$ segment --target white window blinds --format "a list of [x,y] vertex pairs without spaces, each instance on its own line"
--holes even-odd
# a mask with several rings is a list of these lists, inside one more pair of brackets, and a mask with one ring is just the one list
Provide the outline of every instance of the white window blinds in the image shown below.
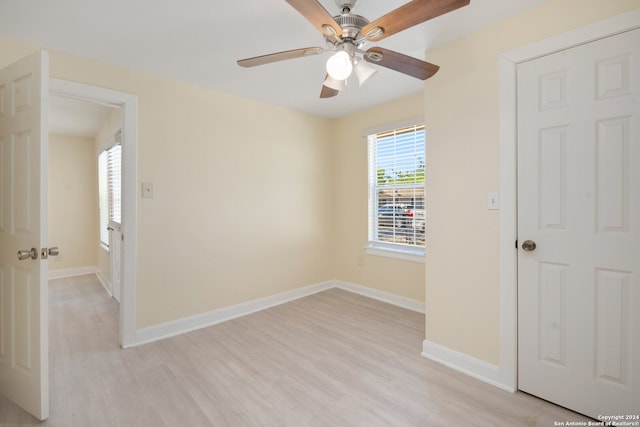
[[368,139],[369,161],[369,245],[397,247],[425,247],[425,206],[424,202],[425,164],[425,125],[415,125],[369,135]]
[[121,223],[121,145],[117,144],[100,153],[98,160],[99,182],[100,231],[100,241],[102,245],[109,247],[109,236],[108,227],[110,220],[119,224]]
[[107,162],[108,178],[109,212],[109,220],[121,224],[121,144],[116,144],[107,151],[108,155]]

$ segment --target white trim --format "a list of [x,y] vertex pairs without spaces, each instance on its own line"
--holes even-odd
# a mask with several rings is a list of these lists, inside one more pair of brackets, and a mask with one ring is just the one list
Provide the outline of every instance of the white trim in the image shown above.
[[365,129],[361,131],[361,136],[366,137],[379,133],[395,129],[399,129],[411,126],[418,125],[425,123],[425,116],[418,116],[412,118],[399,121],[387,124],[377,126]]
[[87,274],[95,274],[98,280],[104,289],[111,298],[114,295],[111,292],[111,283],[102,273],[96,266],[85,266],[87,267],[64,268],[57,270],[49,270],[47,277],[48,280],[63,279],[70,277],[83,276]]
[[378,246],[373,242],[371,245],[365,248],[367,254],[371,255],[398,259],[412,262],[425,263],[425,257],[424,248],[419,248],[422,250],[415,250],[409,249]]
[[502,54],[501,56],[509,61],[517,64],[548,55],[564,50],[638,28],[640,28],[640,8],[631,11],[598,21],[583,27],[578,28],[537,42],[532,43]]
[[69,268],[65,269],[51,270],[48,271],[48,280],[52,280],[64,278],[74,277],[91,274],[95,274],[98,280],[101,284],[109,296],[112,297],[111,286],[110,282],[96,266],[87,266],[83,267]]
[[334,288],[340,289],[384,302],[420,313],[424,313],[425,306],[423,302],[377,290],[352,283],[336,280],[310,285],[270,296],[214,310],[204,313],[160,324],[137,330],[135,342],[132,346],[141,345],[214,325],[308,296]]
[[500,70],[500,190],[501,196],[500,229],[500,361],[497,377],[499,382],[515,390],[517,386],[517,253],[514,246],[517,235],[517,169],[517,147],[516,132],[517,126],[516,103],[516,80],[517,64],[523,62],[634,29],[640,28],[640,8],[540,41],[530,44],[502,54],[499,60]]
[[102,285],[105,290],[109,296],[109,297],[113,297],[112,290],[111,292],[112,286],[111,282],[104,276],[104,274],[100,270],[96,268],[96,273],[95,273],[98,280]]
[[[500,185],[501,207],[499,214],[500,231],[499,236],[499,278],[500,282],[499,307],[499,331],[500,343],[499,352],[500,364],[499,368],[503,381],[514,389],[517,387],[517,297],[515,281],[517,276],[517,252],[515,245],[517,225],[516,198],[517,194],[516,177],[517,156],[515,143],[516,135],[516,124],[514,120],[510,120],[509,112],[505,117],[505,111],[512,111],[515,119],[516,100],[515,69],[506,59],[500,58],[500,65],[500,164]],[[513,84],[503,84],[512,80]]]
[[137,330],[136,335],[135,345],[141,345],[217,324],[226,321],[250,314],[275,306],[314,294],[334,287],[333,282],[330,281],[307,286],[278,294],[218,309],[196,315]]
[[48,271],[48,280],[63,278],[73,277],[82,275],[95,274],[97,271],[97,267],[93,266],[86,266],[82,267],[52,270],[50,268]]
[[423,343],[423,349],[421,355],[426,358],[435,361],[452,369],[507,391],[514,392],[515,390],[510,384],[503,383],[498,366],[491,364],[432,342],[425,340]]
[[119,338],[121,347],[125,348],[135,344],[136,328],[136,285],[137,269],[136,265],[137,233],[137,162],[136,154],[137,136],[137,95],[55,78],[50,78],[50,93],[60,96],[121,107],[122,113],[123,160],[122,231],[124,238],[122,249],[122,290],[119,323]]
[[334,287],[347,291],[358,294],[380,301],[423,314],[425,313],[425,304],[424,302],[409,298],[400,296],[368,287],[344,281],[334,280]]

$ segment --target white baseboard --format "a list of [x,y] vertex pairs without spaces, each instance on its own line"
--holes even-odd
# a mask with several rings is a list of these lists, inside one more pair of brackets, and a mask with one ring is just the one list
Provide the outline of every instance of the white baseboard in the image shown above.
[[425,313],[425,303],[420,301],[405,297],[400,296],[368,287],[348,282],[338,280],[334,280],[334,287],[358,294],[397,306],[419,313]]
[[100,270],[95,266],[87,266],[81,267],[53,270],[48,271],[48,280],[56,279],[72,277],[90,274],[95,274],[99,281],[102,285],[110,297],[112,296],[111,290],[111,286],[110,282],[106,279]]
[[502,389],[511,392],[515,391],[511,384],[504,383],[499,367],[475,358],[466,354],[456,351],[444,346],[425,340],[423,343],[423,350],[421,355],[426,358],[435,361],[455,370]]
[[334,287],[334,283],[329,281],[300,288],[274,295],[214,310],[204,313],[137,330],[135,340],[133,346],[137,346],[206,327],[246,315],[317,293]]
[[254,300],[192,316],[137,330],[135,334],[135,343],[131,346],[137,346],[206,327],[256,312],[333,288],[337,288],[388,303],[417,312],[424,313],[425,306],[422,302],[351,283],[337,280],[333,280],[311,285],[263,298]]
[[[145,344],[217,324],[229,320],[250,314],[333,288],[337,288],[404,308],[416,312],[425,313],[425,306],[423,302],[345,281],[333,280],[307,286],[278,294],[214,310],[204,313],[137,330],[135,334],[135,341],[131,347]],[[435,343],[425,340],[423,344],[422,356],[497,387],[512,392],[516,391],[512,385],[502,380],[502,375],[498,366],[493,365]],[[49,279],[77,276],[87,274],[95,274],[107,292],[111,296],[111,284],[96,267],[84,267],[79,268],[49,271]]]
[[109,296],[111,297],[113,296],[111,291],[112,287],[111,283],[104,275],[100,270],[96,268],[96,275],[98,279]]
[[51,268],[48,272],[48,279],[55,279],[71,277],[90,274],[95,274],[97,271],[97,267],[93,266],[84,266],[86,267],[69,268],[65,269],[51,270]]

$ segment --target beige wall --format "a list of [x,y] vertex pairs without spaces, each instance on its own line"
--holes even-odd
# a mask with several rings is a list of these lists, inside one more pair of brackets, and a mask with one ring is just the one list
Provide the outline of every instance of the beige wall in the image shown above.
[[48,213],[48,241],[50,246],[57,246],[60,250],[60,256],[50,258],[49,270],[57,270],[84,267],[91,267],[96,265],[98,235],[97,177],[93,138],[88,138],[54,135],[49,135],[49,164],[48,187],[49,194]]
[[[141,328],[332,279],[329,232],[331,227],[333,182],[330,121],[305,114],[98,62],[50,50],[51,76],[136,94],[138,98],[138,182],[149,181],[155,184],[155,199],[138,199],[137,302],[137,327]],[[0,67],[35,51],[37,47],[0,38]]]
[[[424,298],[424,264],[420,263],[366,254],[365,249],[368,243],[368,173],[367,140],[362,135],[364,130],[423,116],[424,106],[422,93],[413,96],[370,109],[336,121],[334,125],[334,170],[336,182],[333,208],[335,225],[333,230],[334,248],[334,265],[336,278],[423,302]],[[362,257],[363,265],[358,265],[358,257]]]
[[498,58],[501,53],[640,6],[639,0],[551,0],[539,7],[428,53],[428,60],[441,66],[440,72],[425,84],[425,115],[429,130],[427,144],[427,203],[430,213],[427,217],[428,247],[426,258],[426,336],[428,340],[493,364],[498,364],[499,328],[498,246],[499,230],[498,211],[487,211],[487,192],[499,190],[499,99]]
[[[429,53],[427,59],[442,66],[442,70],[425,84],[425,96],[418,95],[333,121],[58,52],[50,52],[52,76],[136,94],[138,98],[138,191],[142,180],[155,183],[155,199],[138,199],[138,227],[137,328],[141,328],[336,278],[418,300],[425,299],[425,266],[426,274],[427,339],[491,363],[498,363],[498,214],[485,208],[487,192],[498,190],[498,55],[502,52],[637,6],[640,0],[599,1],[552,0],[538,8]],[[367,194],[366,147],[361,130],[425,114],[427,127],[427,161],[428,247],[425,265],[365,255]],[[0,38],[0,67],[36,51],[38,47]],[[364,266],[357,266],[358,255],[363,257]]]
[[138,326],[142,327],[266,296],[331,279],[328,230],[331,222],[330,202],[332,189],[330,129],[328,121],[300,113],[157,78],[147,76],[131,90],[139,95],[138,180],[154,183],[155,199],[139,199],[138,242]]

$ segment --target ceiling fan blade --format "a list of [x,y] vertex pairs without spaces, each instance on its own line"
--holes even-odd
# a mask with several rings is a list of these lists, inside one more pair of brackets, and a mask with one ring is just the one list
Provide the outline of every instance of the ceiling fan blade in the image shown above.
[[253,67],[280,61],[323,53],[325,49],[318,47],[307,47],[309,48],[304,48],[280,52],[244,59],[237,61],[237,64],[243,67]]
[[[362,28],[361,33],[366,37],[371,30],[372,32],[368,38],[370,40],[379,41],[389,36],[421,23],[460,8],[469,4],[471,0],[413,0],[387,14],[373,21]],[[378,28],[382,29],[382,33],[377,35],[374,31]]]
[[321,4],[316,0],[285,0],[319,30],[322,34],[330,36],[338,36],[342,35],[342,29],[340,26]]
[[339,91],[335,89],[327,87],[328,86],[323,85],[321,90],[320,97],[321,98],[328,98],[333,97],[339,94]]
[[402,54],[398,52],[378,47],[374,47],[367,50],[363,58],[368,62],[382,66],[405,74],[422,80],[426,80],[435,74],[439,70],[439,66]]

